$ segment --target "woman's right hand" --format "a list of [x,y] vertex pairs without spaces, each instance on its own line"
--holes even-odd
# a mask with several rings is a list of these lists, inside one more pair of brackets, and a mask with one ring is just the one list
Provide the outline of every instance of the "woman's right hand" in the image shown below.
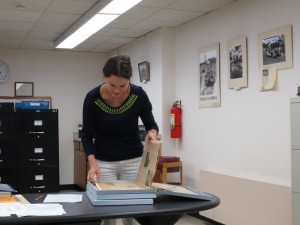
[[94,156],[95,155],[91,155],[88,157],[89,165],[90,163],[90,168],[87,175],[87,181],[88,181],[94,185],[95,185],[96,182],[100,181],[100,169],[98,165]]

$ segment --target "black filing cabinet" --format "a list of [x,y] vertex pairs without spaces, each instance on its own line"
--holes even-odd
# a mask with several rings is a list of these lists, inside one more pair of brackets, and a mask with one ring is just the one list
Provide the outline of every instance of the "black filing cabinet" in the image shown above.
[[15,116],[12,110],[1,110],[0,113],[0,183],[8,183],[12,185],[17,188],[16,168],[17,164],[16,138],[15,131]]
[[22,110],[0,111],[0,145],[1,149],[0,156],[0,178],[2,183],[8,183],[12,185],[17,189],[19,193],[34,193],[55,192],[59,192],[59,159],[58,124],[58,110],[54,109],[49,110]]

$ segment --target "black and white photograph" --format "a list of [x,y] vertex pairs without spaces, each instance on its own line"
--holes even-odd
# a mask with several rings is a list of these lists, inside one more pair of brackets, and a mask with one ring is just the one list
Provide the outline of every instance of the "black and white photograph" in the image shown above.
[[247,39],[246,37],[242,37],[240,38],[233,39],[229,41],[228,41],[227,45],[228,57],[228,88],[233,88],[238,89],[242,88],[247,87],[248,83],[247,64]]
[[199,52],[199,108],[218,107],[220,106],[220,94],[219,71],[219,44],[216,44],[199,49],[198,54]]
[[140,80],[140,82],[145,83],[149,81],[150,79],[149,63],[146,61],[139,63],[138,65]]
[[284,37],[282,34],[267,38],[263,40],[262,39],[263,58],[263,64],[264,66],[267,65],[286,61],[285,52]]
[[272,65],[276,66],[278,70],[291,68],[293,67],[292,50],[292,27],[293,26],[289,25],[284,27],[261,33],[258,36],[258,47],[259,65],[260,67]]
[[205,52],[202,56],[201,54],[201,58],[203,58],[203,61],[200,62],[200,95],[210,95],[214,94],[215,85],[216,79],[216,52],[214,51],[210,52]]
[[242,64],[243,60],[242,53],[242,46],[240,45],[236,46],[235,46],[230,49],[230,79],[235,79],[244,77],[243,76],[243,68]]

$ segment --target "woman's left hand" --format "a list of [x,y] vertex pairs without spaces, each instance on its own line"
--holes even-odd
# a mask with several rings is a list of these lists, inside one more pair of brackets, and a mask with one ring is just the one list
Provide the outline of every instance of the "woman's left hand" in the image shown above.
[[157,131],[155,130],[152,130],[148,131],[145,140],[146,138],[146,141],[158,140],[159,139],[157,133]]

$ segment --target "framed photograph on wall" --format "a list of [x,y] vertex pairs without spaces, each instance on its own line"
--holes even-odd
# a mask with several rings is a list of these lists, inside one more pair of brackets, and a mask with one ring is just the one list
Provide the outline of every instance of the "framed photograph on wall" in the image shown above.
[[266,32],[260,33],[258,36],[258,52],[259,64],[260,68],[267,66],[275,66],[278,70],[291,68],[293,67],[292,39],[292,27],[293,26],[289,25]]
[[242,38],[238,38],[228,41],[227,45],[228,71],[228,88],[240,89],[241,88],[247,87],[248,83],[247,64],[247,38],[245,37],[240,37]]
[[150,70],[149,63],[146,61],[139,63],[138,65],[140,80],[140,82],[145,83],[148,81],[150,81]]
[[32,82],[15,82],[15,97],[33,97],[34,93],[34,83]]
[[198,77],[198,96],[199,108],[208,108],[219,107],[221,106],[220,95],[220,86],[219,63],[219,50],[220,46],[218,42],[198,49],[198,72],[199,70]]

